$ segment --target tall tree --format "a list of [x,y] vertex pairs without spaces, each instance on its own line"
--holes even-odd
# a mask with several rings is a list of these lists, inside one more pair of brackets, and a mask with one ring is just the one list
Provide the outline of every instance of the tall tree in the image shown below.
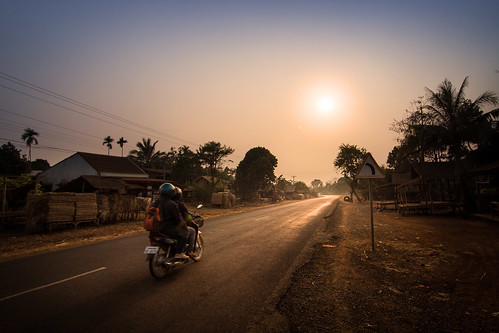
[[0,174],[3,176],[16,176],[20,175],[28,170],[28,164],[25,159],[26,158],[21,157],[20,151],[10,142],[9,142],[0,146]]
[[244,158],[239,164],[236,170],[235,187],[242,200],[251,200],[256,198],[258,190],[266,190],[276,179],[274,171],[277,166],[278,162],[277,158],[267,149],[263,147],[256,147],[249,150],[246,154]]
[[198,176],[202,175],[203,170],[202,169],[201,163],[197,154],[191,150],[188,146],[184,145],[184,146],[178,148],[177,152],[173,148],[168,154],[173,157],[173,162],[171,168],[172,175],[172,179],[182,184],[184,184],[188,181],[193,179]]
[[31,164],[31,147],[33,143],[36,145],[38,144],[38,140],[35,138],[40,135],[35,130],[28,127],[25,130],[21,137],[23,141],[25,141],[26,144],[28,148],[28,153],[29,161]]
[[445,154],[445,149],[441,143],[441,138],[436,128],[432,125],[433,121],[426,111],[427,102],[421,97],[411,103],[411,108],[406,111],[407,117],[400,121],[396,121],[391,125],[391,129],[399,134],[400,138],[398,139],[399,145],[392,150],[387,161],[388,165],[392,168],[398,167],[404,165],[408,162],[415,162],[436,161],[440,160],[443,154]]
[[123,158],[123,148],[124,144],[128,142],[128,141],[123,138],[122,136],[117,142],[120,145],[121,149],[121,155]]
[[232,154],[235,150],[230,147],[223,145],[219,142],[210,141],[199,147],[197,154],[202,164],[208,168],[208,173],[211,178],[212,185],[214,185],[216,181],[216,177],[219,170],[224,162],[226,157]]
[[334,162],[334,166],[340,170],[347,181],[349,185],[351,190],[350,195],[352,198],[354,194],[358,200],[361,201],[360,197],[357,195],[356,190],[357,180],[355,177],[356,174],[364,157],[367,153],[366,148],[359,148],[355,145],[346,144],[342,144],[339,148],[339,152]]
[[151,138],[142,138],[142,142],[138,142],[136,145],[137,149],[130,151],[129,157],[136,162],[139,166],[149,168],[159,167],[162,163],[161,159],[165,153],[156,150],[156,145],[159,141],[157,139],[153,144]]
[[108,155],[110,155],[110,149],[112,149],[112,142],[115,140],[109,136],[108,136],[104,138],[103,145],[106,145],[108,149]]
[[489,91],[486,91],[473,101],[465,98],[465,89],[468,85],[468,77],[466,77],[457,91],[450,81],[446,79],[439,85],[436,91],[426,88],[429,95],[426,107],[429,116],[432,120],[433,124],[443,140],[443,143],[448,149],[449,160],[459,162],[470,150],[470,144],[474,144],[478,143],[480,132],[487,124],[483,120],[487,120],[481,108],[486,104],[497,105],[498,101],[497,95]]

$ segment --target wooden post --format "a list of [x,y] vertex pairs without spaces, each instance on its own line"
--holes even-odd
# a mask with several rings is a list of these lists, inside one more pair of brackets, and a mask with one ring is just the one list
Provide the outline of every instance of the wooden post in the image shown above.
[[374,232],[373,213],[373,209],[372,190],[372,180],[373,179],[369,178],[369,188],[370,206],[370,218],[371,222],[372,246],[372,251],[376,250],[375,249],[374,236]]
[[7,180],[6,176],[3,176],[3,187],[2,204],[2,213],[5,214],[6,212],[6,202],[7,184]]

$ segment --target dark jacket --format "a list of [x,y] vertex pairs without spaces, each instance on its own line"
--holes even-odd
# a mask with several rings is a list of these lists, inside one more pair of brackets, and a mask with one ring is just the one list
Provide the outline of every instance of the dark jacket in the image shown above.
[[188,230],[186,224],[181,217],[179,209],[176,203],[172,200],[164,197],[160,197],[155,203],[154,206],[158,207],[160,211],[160,215],[162,220],[161,232],[173,238],[185,240],[188,234]]

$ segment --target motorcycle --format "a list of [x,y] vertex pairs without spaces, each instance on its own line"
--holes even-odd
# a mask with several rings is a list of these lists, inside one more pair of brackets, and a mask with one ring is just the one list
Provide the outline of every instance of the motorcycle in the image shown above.
[[[190,226],[194,228],[196,233],[194,251],[193,250],[194,256],[188,257],[181,251],[177,253],[176,248],[177,240],[170,238],[167,236],[159,233],[155,234],[151,233],[149,236],[150,241],[150,245],[145,248],[144,252],[147,256],[146,261],[149,261],[149,269],[152,276],[157,279],[163,279],[170,271],[179,266],[184,265],[190,262],[195,262],[200,261],[204,251],[204,242],[202,234],[198,229],[204,225],[204,218],[199,215],[191,213],[193,223]],[[200,209],[203,205],[199,205],[196,209]]]

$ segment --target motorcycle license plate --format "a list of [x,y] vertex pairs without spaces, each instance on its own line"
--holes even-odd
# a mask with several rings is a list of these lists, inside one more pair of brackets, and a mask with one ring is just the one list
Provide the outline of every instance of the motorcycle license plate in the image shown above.
[[147,246],[144,251],[144,254],[154,254],[158,253],[159,247],[157,246]]

